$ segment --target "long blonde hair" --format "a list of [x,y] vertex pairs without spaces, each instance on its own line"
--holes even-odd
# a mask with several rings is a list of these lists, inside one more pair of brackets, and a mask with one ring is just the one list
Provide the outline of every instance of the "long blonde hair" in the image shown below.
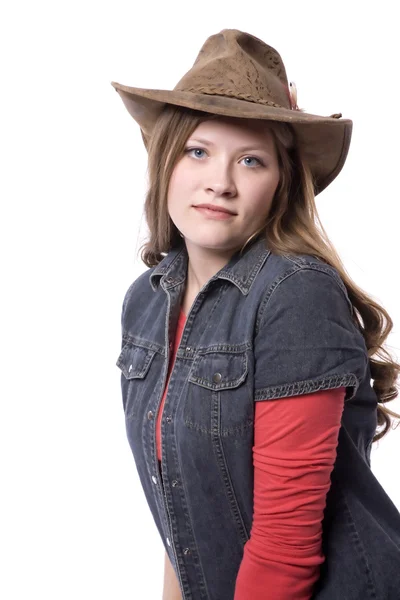
[[[377,417],[378,427],[373,441],[377,441],[387,433],[391,425],[391,416],[400,420],[400,415],[388,409],[385,405],[398,396],[397,380],[400,370],[400,366],[383,346],[394,325],[387,311],[352,281],[333,245],[330,241],[319,218],[315,202],[314,183],[311,172],[298,147],[294,130],[290,124],[268,121],[272,133],[279,158],[281,177],[265,224],[253,234],[242,247],[241,253],[251,240],[263,232],[271,252],[278,255],[291,254],[304,254],[316,256],[336,269],[347,289],[349,297],[355,309],[355,318],[364,338],[370,360],[371,376],[374,381],[373,388],[378,398]],[[140,248],[140,258],[149,268],[157,265],[171,249],[183,244],[179,232],[169,216],[167,205],[167,197],[170,178],[176,164],[182,156],[188,138],[202,121],[218,118],[218,116],[198,111],[167,105],[159,116],[154,132],[149,142],[145,141],[148,152],[148,188],[145,201],[144,210],[149,232],[148,240]]]

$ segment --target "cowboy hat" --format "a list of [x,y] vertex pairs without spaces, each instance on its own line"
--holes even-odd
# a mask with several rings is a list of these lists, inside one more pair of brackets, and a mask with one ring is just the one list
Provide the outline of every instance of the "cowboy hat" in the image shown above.
[[341,171],[348,153],[352,130],[352,120],[341,118],[341,112],[328,116],[321,116],[307,113],[298,107],[295,86],[291,83],[289,87],[284,64],[278,52],[261,40],[247,33],[234,29],[224,29],[220,33],[212,35],[205,41],[193,65],[172,90],[150,89],[131,87],[114,82],[110,83],[120,95],[128,111],[139,125],[145,145],[152,133],[155,123],[165,104],[170,104],[224,116],[278,121],[290,123],[295,131],[298,143],[314,177],[315,196],[327,187]]

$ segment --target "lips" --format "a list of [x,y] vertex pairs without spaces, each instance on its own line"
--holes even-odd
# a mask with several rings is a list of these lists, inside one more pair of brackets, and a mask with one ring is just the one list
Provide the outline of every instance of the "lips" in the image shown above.
[[216,212],[221,212],[232,215],[233,215],[237,214],[223,207],[215,205],[207,204],[197,204],[199,205],[194,205],[195,208],[206,208],[210,210],[212,210]]

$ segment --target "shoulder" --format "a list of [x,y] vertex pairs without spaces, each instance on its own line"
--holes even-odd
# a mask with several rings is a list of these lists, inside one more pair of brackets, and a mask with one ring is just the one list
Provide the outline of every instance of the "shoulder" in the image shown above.
[[292,255],[288,254],[282,255],[270,254],[266,263],[263,285],[263,293],[259,311],[258,323],[263,320],[264,314],[271,305],[278,305],[282,308],[296,305],[299,310],[311,303],[319,302],[322,310],[330,306],[334,308],[338,303],[348,311],[353,312],[353,307],[348,294],[347,289],[337,269],[326,263],[318,257],[311,255],[303,254]]
[[136,278],[130,285],[124,295],[122,313],[124,313],[128,304],[134,301],[140,300],[145,301],[146,297],[151,295],[152,290],[150,282],[150,274],[154,271],[155,267],[147,269]]
[[328,275],[333,278],[340,287],[346,289],[338,271],[336,268],[326,263],[317,256],[305,254],[292,254],[278,255],[270,253],[267,262],[269,269],[276,273],[273,283],[275,287],[287,278],[300,271],[312,271]]

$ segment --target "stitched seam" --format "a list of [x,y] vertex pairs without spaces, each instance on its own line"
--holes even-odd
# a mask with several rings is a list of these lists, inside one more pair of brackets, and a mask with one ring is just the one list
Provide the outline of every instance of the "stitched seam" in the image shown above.
[[364,546],[361,540],[350,508],[348,504],[343,490],[341,485],[338,481],[338,489],[341,495],[347,517],[347,522],[350,527],[352,540],[360,554],[362,561],[365,567],[365,572],[367,579],[367,587],[371,598],[375,600],[378,597],[375,585],[373,581],[372,570],[370,566]]
[[273,293],[278,286],[283,281],[288,277],[293,274],[297,272],[302,267],[291,267],[291,269],[280,275],[274,280],[267,290],[265,296],[261,301],[257,316],[255,328],[255,334],[257,334],[262,325],[263,316],[267,305]]
[[[244,543],[249,539],[249,535],[246,529],[242,514],[240,510],[237,498],[235,492],[232,479],[229,472],[224,450],[223,445],[219,436],[221,420],[221,398],[220,393],[213,394],[213,410],[210,423],[212,431],[211,436],[213,449],[220,469],[220,474],[222,479],[231,513],[235,524],[238,528],[238,531]],[[215,421],[217,421],[217,426],[215,429]]]
[[346,387],[353,386],[354,388],[352,393],[349,397],[345,398],[346,402],[352,399],[356,394],[359,386],[359,382],[355,374],[351,373],[341,375],[334,375],[314,380],[305,380],[298,382],[291,383],[273,386],[269,386],[255,390],[254,400],[271,400],[291,396],[299,395],[325,389],[331,389],[341,387]]

